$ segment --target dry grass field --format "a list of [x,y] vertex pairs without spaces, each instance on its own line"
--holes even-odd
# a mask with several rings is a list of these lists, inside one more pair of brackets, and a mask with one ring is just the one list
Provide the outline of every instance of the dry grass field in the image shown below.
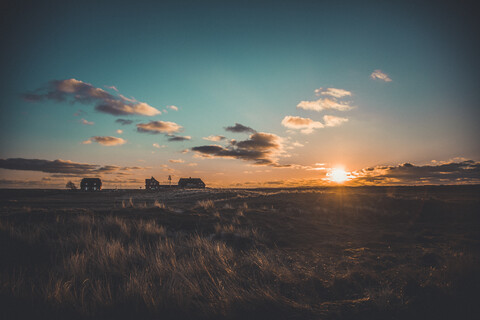
[[454,187],[387,187],[300,189],[236,189],[176,190],[151,193],[140,190],[88,193],[53,190],[0,190],[0,319],[311,319],[473,319],[480,314],[480,186],[459,186]]

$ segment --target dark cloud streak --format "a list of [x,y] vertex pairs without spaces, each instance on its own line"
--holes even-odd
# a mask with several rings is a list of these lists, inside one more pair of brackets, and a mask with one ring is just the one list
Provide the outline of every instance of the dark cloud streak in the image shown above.
[[76,175],[89,174],[108,174],[126,172],[133,170],[142,169],[141,167],[123,167],[112,165],[101,166],[99,165],[73,162],[68,160],[63,160],[59,159],[55,160],[29,159],[19,158],[11,158],[7,159],[0,159],[0,168],[12,170],[33,171],[58,174]]
[[122,125],[128,125],[133,123],[133,120],[122,119],[118,119],[114,122],[119,123]]
[[255,162],[253,163],[257,165],[268,165],[278,167],[282,167],[276,162],[275,155],[281,152],[283,147],[282,145],[281,138],[273,134],[257,132],[249,136],[248,140],[238,141],[232,140],[229,146],[225,147],[218,145],[208,145],[193,147],[191,150],[196,152],[202,156],[207,157],[218,157],[238,159]]
[[172,135],[174,136],[169,136],[168,141],[174,142],[178,142],[191,140],[191,137],[189,136],[178,136]]
[[73,103],[77,102],[84,104],[92,103],[96,104],[95,109],[98,111],[114,115],[137,115],[152,116],[161,114],[160,111],[146,103],[137,101],[134,99],[127,98],[121,94],[113,95],[101,88],[97,88],[90,84],[71,78],[73,79],[55,80],[50,81],[47,87],[37,89],[32,93],[26,93],[22,95],[25,100],[35,102],[46,100],[52,100],[58,102],[62,102],[70,100]]
[[352,181],[352,183],[359,184],[388,184],[401,185],[424,184],[453,184],[476,183],[480,183],[480,162],[476,162],[472,160],[464,160],[459,162],[450,162],[437,164],[418,166],[410,163],[406,163],[396,166],[380,166],[367,168],[355,173],[356,177]]
[[234,126],[230,126],[223,128],[227,131],[233,132],[236,133],[244,133],[242,132],[251,133],[256,133],[257,131],[251,128],[238,123],[234,123],[236,124]]

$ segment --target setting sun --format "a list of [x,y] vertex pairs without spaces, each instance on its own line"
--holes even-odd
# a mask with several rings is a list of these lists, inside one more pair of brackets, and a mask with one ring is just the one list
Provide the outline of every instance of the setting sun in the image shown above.
[[333,182],[340,183],[342,183],[348,180],[349,180],[349,178],[348,174],[344,169],[340,168],[333,168],[328,174],[327,172],[328,179]]

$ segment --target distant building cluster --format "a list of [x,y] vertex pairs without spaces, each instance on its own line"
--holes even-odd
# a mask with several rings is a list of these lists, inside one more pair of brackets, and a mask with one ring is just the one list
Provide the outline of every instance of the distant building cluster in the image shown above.
[[[171,188],[205,188],[206,186],[204,182],[199,178],[180,178],[177,185],[172,185],[171,183],[164,185],[160,184],[154,177],[149,178],[151,179],[145,179],[145,189],[150,191],[154,191],[162,189]],[[169,181],[171,181],[170,175],[169,177]]]
[[180,178],[178,182],[178,187],[181,188],[205,188],[205,183],[199,178],[193,178],[189,177],[191,178]]
[[[204,182],[199,178],[180,178],[177,185],[171,185],[171,176],[169,176],[169,184],[160,184],[153,176],[149,179],[145,179],[145,189],[149,191],[156,191],[169,188],[180,188],[184,189],[195,188],[205,188],[206,186]],[[80,186],[80,190],[85,191],[100,191],[102,187],[102,182],[100,178],[82,178]]]

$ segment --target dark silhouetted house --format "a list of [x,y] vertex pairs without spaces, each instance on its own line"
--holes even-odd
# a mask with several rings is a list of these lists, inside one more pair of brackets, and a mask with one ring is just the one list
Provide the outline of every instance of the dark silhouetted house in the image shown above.
[[145,179],[145,189],[148,190],[158,190],[160,188],[160,184],[152,175],[151,179]]
[[80,189],[83,191],[100,191],[102,186],[102,184],[101,179],[97,178],[83,178],[80,185]]
[[191,178],[180,178],[178,182],[178,187],[183,188],[205,188],[205,183],[199,178],[193,178],[189,177]]

